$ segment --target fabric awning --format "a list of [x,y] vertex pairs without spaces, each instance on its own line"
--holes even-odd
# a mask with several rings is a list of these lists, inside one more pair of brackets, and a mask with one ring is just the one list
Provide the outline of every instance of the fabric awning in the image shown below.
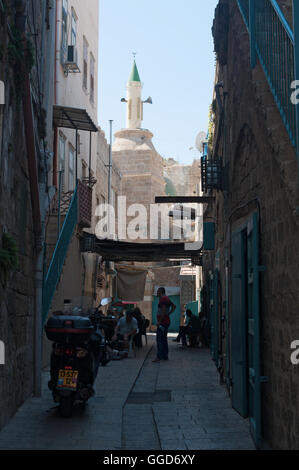
[[74,108],[70,107],[54,105],[53,108],[53,123],[54,127],[67,128],[80,130],[84,131],[97,132],[98,128],[89,115],[85,109]]
[[104,260],[118,262],[127,261],[144,262],[148,262],[191,259],[194,264],[200,264],[201,260],[202,246],[200,249],[192,250],[191,247],[198,247],[191,243],[187,244],[183,243],[135,243],[102,239],[98,239],[95,235],[84,232],[81,242],[81,252],[91,252],[100,254]]

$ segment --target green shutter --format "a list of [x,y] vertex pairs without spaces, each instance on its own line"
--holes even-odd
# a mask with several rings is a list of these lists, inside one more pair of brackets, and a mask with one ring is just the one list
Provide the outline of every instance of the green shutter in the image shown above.
[[261,383],[266,379],[260,375],[260,278],[260,272],[262,269],[259,265],[259,225],[258,214],[254,213],[249,221],[247,229],[247,249],[248,289],[248,356],[249,378],[249,414],[251,433],[258,449],[261,445]]
[[231,363],[232,385],[232,405],[234,409],[244,417],[248,417],[247,369],[247,337],[246,286],[246,260],[245,256],[246,242],[246,234],[243,230],[232,235],[232,289],[231,333]]
[[211,338],[210,345],[211,353],[212,357],[218,367],[219,351],[219,319],[218,296],[218,291],[219,271],[216,269],[213,274],[210,278],[210,324]]
[[219,272],[217,268],[214,273],[214,300],[213,305],[214,303],[214,345],[215,343],[214,350],[214,359],[217,366],[218,368],[219,354],[219,329],[220,331],[219,324],[220,321],[219,316],[219,303],[218,299],[219,293],[218,295]]
[[205,222],[204,221],[203,228],[203,249],[211,251],[215,249],[215,223]]

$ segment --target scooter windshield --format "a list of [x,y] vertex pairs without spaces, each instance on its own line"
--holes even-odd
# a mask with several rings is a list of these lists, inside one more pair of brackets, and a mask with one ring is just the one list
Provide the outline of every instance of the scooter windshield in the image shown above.
[[64,313],[68,315],[86,317],[90,316],[93,312],[95,308],[95,302],[93,297],[87,296],[81,296],[70,300],[69,304],[65,307],[65,309]]

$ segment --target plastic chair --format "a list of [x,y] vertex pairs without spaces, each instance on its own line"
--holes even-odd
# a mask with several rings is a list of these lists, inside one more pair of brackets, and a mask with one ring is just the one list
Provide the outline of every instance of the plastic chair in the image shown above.
[[141,339],[143,335],[144,337],[145,335],[145,339],[147,345],[148,343],[147,337],[147,333],[146,331],[150,324],[150,321],[147,319],[145,319],[143,325],[143,326],[140,332],[141,334]]

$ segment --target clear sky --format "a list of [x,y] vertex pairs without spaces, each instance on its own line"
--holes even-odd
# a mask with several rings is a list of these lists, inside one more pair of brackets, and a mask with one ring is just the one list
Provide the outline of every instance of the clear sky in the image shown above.
[[145,104],[142,127],[150,130],[154,135],[153,142],[157,151],[165,158],[173,157],[181,163],[187,164],[200,155],[197,151],[188,149],[195,146],[195,141],[198,131],[207,131],[209,106],[212,102],[215,68],[215,57],[211,29],[217,0],[100,0],[100,39],[99,62],[99,123],[109,141],[109,119],[113,119],[113,132],[126,127],[126,104],[119,101],[126,96],[126,82],[129,76],[133,62],[132,52],[137,52],[136,61],[140,77],[143,84],[143,100],[151,96],[153,100],[153,105]]

